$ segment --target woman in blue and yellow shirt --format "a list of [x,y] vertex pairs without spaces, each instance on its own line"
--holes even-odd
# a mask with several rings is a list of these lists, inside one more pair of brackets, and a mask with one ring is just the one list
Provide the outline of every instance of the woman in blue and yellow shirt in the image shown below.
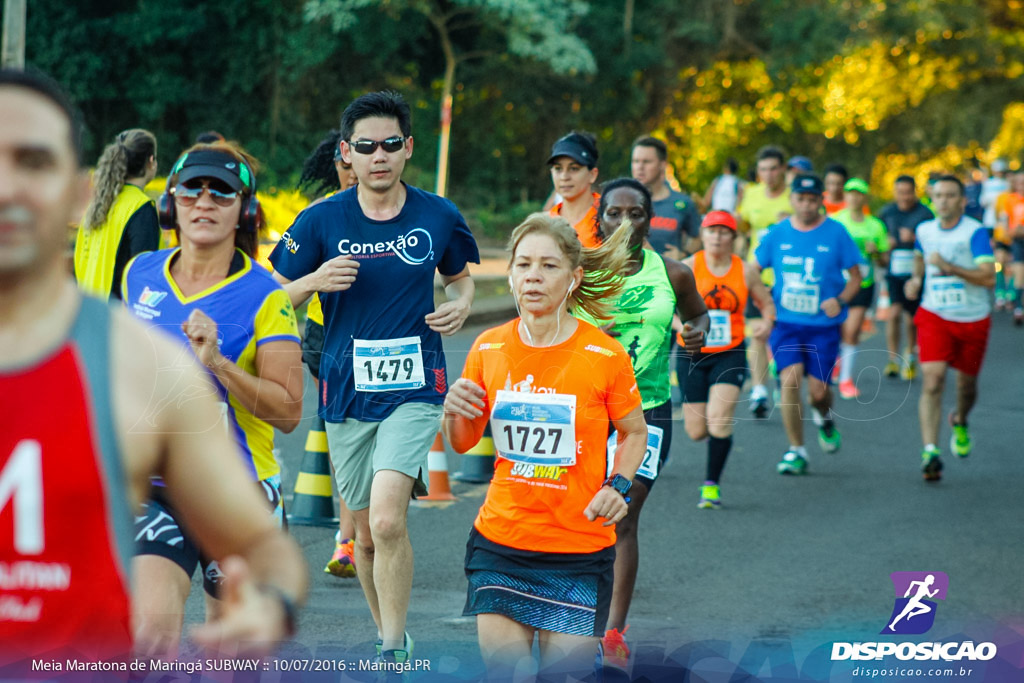
[[[122,291],[124,304],[135,316],[162,327],[188,345],[211,375],[211,389],[217,392],[223,411],[195,429],[227,429],[236,439],[241,457],[267,497],[268,505],[280,522],[283,518],[280,489],[280,469],[273,453],[273,428],[292,432],[301,417],[303,385],[298,330],[289,296],[254,259],[261,212],[256,198],[253,160],[229,143],[193,145],[175,164],[160,202],[161,224],[178,232],[180,247],[140,255],[126,266]],[[185,604],[195,566],[202,561],[206,592],[212,599],[226,578],[213,558],[203,557],[157,488],[135,525],[138,538],[134,570],[136,641],[147,654],[173,655],[179,641]],[[218,601],[208,600],[208,617],[216,613]],[[157,400],[188,400],[184,397],[153,397]]]

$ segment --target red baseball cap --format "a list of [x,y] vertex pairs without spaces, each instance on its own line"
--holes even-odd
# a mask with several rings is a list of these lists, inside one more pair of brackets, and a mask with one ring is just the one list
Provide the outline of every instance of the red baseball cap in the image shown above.
[[735,219],[731,213],[719,210],[709,212],[704,218],[701,224],[701,227],[723,226],[737,232],[737,227]]

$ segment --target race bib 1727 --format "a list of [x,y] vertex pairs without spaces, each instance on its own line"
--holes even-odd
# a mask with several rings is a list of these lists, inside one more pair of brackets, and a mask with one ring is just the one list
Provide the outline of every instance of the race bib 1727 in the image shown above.
[[571,466],[576,464],[576,439],[575,430],[576,396],[563,394],[539,394],[499,390],[496,394],[490,421],[497,456],[516,462],[539,465]]

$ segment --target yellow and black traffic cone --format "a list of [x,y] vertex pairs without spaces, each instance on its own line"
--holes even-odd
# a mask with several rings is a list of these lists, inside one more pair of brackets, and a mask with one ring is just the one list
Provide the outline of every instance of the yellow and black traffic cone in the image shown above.
[[462,470],[452,475],[457,481],[472,483],[489,483],[494,474],[495,449],[490,424],[488,420],[482,437],[478,443],[464,454],[462,458]]
[[419,500],[432,501],[453,501],[457,498],[451,493],[446,453],[442,434],[439,431],[428,454],[429,494],[419,498]]
[[326,433],[323,419],[317,415],[308,434],[302,464],[295,484],[294,495],[287,521],[292,524],[308,526],[321,526],[330,527],[338,525],[337,509],[332,492],[332,474]]

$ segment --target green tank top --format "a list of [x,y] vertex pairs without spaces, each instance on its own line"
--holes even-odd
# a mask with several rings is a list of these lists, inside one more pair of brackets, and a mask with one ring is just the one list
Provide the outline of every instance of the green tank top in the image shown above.
[[653,251],[644,248],[642,267],[638,272],[625,278],[625,287],[612,313],[614,329],[620,336],[616,337],[631,359],[644,410],[666,403],[671,397],[669,369],[672,318],[676,308],[676,295],[669,279],[663,258]]

